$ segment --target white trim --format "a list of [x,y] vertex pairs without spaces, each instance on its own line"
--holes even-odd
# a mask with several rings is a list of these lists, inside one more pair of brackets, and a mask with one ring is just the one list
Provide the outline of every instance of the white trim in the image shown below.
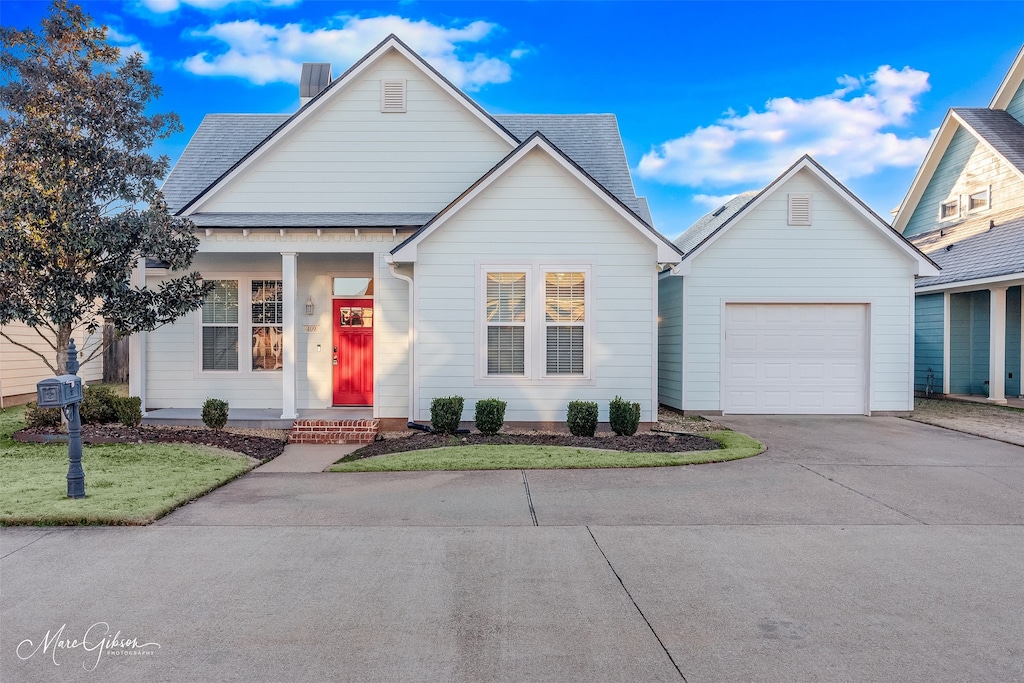
[[890,226],[869,210],[844,186],[833,179],[810,157],[805,155],[761,192],[740,211],[729,219],[720,228],[694,249],[687,253],[679,264],[673,268],[673,273],[685,276],[691,272],[693,260],[707,249],[732,227],[757,208],[800,171],[808,171],[843,200],[852,209],[880,232],[903,252],[904,256],[916,264],[915,274],[923,276],[938,275],[940,271],[931,261],[912,245],[894,232]]
[[[962,215],[963,211],[963,203],[959,194],[954,197],[940,202],[937,220],[940,222],[954,221],[959,219]],[[948,215],[945,215],[945,210],[947,206],[955,210]]]
[[[992,186],[987,184],[984,188],[967,193],[967,199],[965,209],[968,215],[987,211],[991,209],[992,203],[991,192]],[[983,194],[984,194],[985,200],[984,206],[977,208],[971,207],[974,197]]]
[[659,280],[660,274],[657,267],[653,274],[652,291],[652,357],[651,373],[652,383],[652,409],[651,422],[656,422],[658,418],[659,406],[659,388],[660,383],[659,376],[659,321],[660,317],[659,298]]
[[943,311],[943,381],[942,394],[950,394],[951,347],[950,349],[951,337],[951,322],[950,318],[951,306],[951,292],[944,292]]
[[293,252],[281,252],[282,264],[282,335],[283,339],[282,360],[282,412],[281,419],[294,419],[298,417],[296,406],[297,384],[296,359],[297,355],[296,314],[297,282],[297,255]]
[[197,212],[214,197],[272,149],[276,148],[279,144],[329,102],[336,98],[386,55],[393,51],[401,55],[430,80],[460,103],[474,116],[512,148],[519,142],[486,114],[463,92],[448,83],[421,58],[393,36],[389,36],[348,71],[330,84],[315,98],[304,106],[263,144],[228,173],[206,189],[180,215],[189,216]]
[[591,191],[621,218],[638,231],[656,247],[656,263],[678,263],[682,257],[673,245],[655,232],[635,215],[610,196],[604,189],[569,162],[541,136],[534,136],[521,145],[473,186],[442,211],[416,234],[392,252],[392,261],[413,262],[417,261],[417,246],[500,178],[532,151],[540,149],[566,171]]
[[244,379],[271,378],[281,376],[276,371],[268,370],[257,371],[252,369],[252,348],[251,337],[253,325],[252,321],[251,286],[254,280],[283,280],[281,272],[260,271],[246,272],[207,270],[204,276],[205,282],[222,281],[238,281],[238,302],[239,308],[238,321],[234,325],[238,330],[238,370],[203,370],[202,330],[204,326],[201,306],[196,312],[194,319],[194,334],[193,379],[217,377]]
[[1024,47],[1022,47],[1018,53],[1006,75],[997,90],[989,106],[990,109],[1004,109],[1006,108],[1018,89],[1024,81]]
[[413,292],[414,282],[412,277],[398,272],[400,264],[388,264],[389,271],[394,277],[407,283],[408,287],[408,363],[409,367],[408,390],[408,398],[409,404],[407,412],[407,420],[414,420],[415,410],[415,356],[414,352],[415,346],[415,310]]
[[941,291],[956,292],[970,291],[978,289],[987,289],[989,285],[1000,283],[1011,283],[1006,286],[1015,286],[1019,284],[1024,284],[1024,273],[1019,272],[1002,275],[928,286],[916,288],[914,292],[918,295]]
[[908,346],[908,350],[909,356],[908,361],[909,373],[908,410],[914,410],[914,403],[916,372],[915,358],[916,354],[916,298],[914,294],[914,286],[913,281],[908,282],[910,307],[909,308],[909,323],[908,338],[910,342]]

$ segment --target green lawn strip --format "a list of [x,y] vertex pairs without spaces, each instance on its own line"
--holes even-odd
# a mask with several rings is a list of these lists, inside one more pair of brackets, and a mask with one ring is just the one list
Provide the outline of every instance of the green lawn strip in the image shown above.
[[361,472],[451,470],[518,469],[562,469],[673,466],[727,461],[749,457],[764,452],[763,444],[743,434],[731,431],[709,432],[703,435],[720,443],[723,447],[715,450],[662,453],[640,453],[579,448],[517,445],[490,445],[460,446],[405,452],[340,463],[329,468],[330,472]]
[[18,525],[147,524],[185,503],[195,499],[250,470],[253,466],[247,457],[208,447],[183,444],[134,444],[86,445],[83,450],[83,468],[85,472],[86,499],[66,498],[67,444],[21,444],[10,438],[11,433],[21,427],[22,408],[0,411],[0,525]]

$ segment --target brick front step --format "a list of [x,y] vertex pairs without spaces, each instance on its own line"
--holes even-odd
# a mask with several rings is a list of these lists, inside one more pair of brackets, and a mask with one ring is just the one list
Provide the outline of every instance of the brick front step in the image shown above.
[[299,419],[294,421],[289,438],[289,443],[296,444],[333,444],[354,443],[363,444],[373,442],[378,432],[379,420],[375,419],[355,419],[333,420]]

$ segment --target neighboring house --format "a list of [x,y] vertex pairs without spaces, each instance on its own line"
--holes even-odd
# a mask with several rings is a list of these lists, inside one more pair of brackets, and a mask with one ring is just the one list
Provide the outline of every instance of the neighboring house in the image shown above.
[[[458,393],[466,399],[464,419],[472,419],[475,401],[492,396],[506,401],[509,422],[563,422],[570,399],[598,400],[605,420],[608,400],[617,394],[641,404],[643,422],[656,420],[657,273],[659,265],[679,263],[680,252],[653,229],[646,202],[635,195],[614,115],[489,115],[394,36],[390,36],[335,81],[327,64],[304,66],[300,109],[293,115],[209,115],[199,127],[162,188],[173,213],[193,220],[201,244],[193,265],[213,287],[201,311],[151,333],[133,337],[131,387],[151,415],[163,408],[198,409],[209,396],[227,400],[233,409],[274,409],[285,419],[333,406],[362,406],[387,425],[428,419],[431,399]],[[167,272],[151,268],[137,271],[135,281],[156,284]]]
[[916,276],[937,274],[939,268],[811,158],[806,155],[760,192],[739,195],[689,228],[675,243],[686,254],[679,265],[660,274],[659,300],[659,399],[666,405],[694,413],[865,414],[913,410],[913,284]]
[[1005,404],[1005,397],[1023,395],[1021,381],[1024,328],[1021,323],[1021,286],[1024,282],[1024,52],[1022,48],[988,108],[954,108],[948,112],[894,220],[894,227],[943,267],[940,275],[917,281],[915,342],[916,346],[915,387],[922,394],[987,395],[992,402]]
[[[0,328],[14,343],[0,335],[0,408],[34,401],[36,397],[36,384],[43,379],[54,376],[53,371],[36,355],[18,344],[35,349],[46,355],[52,362],[56,362],[56,352],[31,328],[21,323],[11,323]],[[102,381],[103,372],[103,359],[101,354],[83,367],[79,373],[85,383]],[[83,359],[88,357],[101,341],[101,332],[88,336],[83,333],[75,334],[74,339]]]

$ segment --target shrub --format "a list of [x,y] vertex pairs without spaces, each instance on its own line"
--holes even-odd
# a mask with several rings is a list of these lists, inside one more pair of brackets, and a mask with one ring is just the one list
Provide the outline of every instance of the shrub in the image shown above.
[[24,414],[24,418],[28,427],[46,429],[61,427],[61,412],[59,408],[39,408],[35,402],[28,404]]
[[617,435],[631,436],[636,433],[639,426],[640,416],[640,403],[629,402],[616,395],[609,404],[609,420],[611,428]]
[[228,419],[229,406],[228,402],[219,399],[209,398],[204,402],[202,410],[202,419],[205,425],[209,428],[217,430],[222,429],[225,425]]
[[495,398],[489,398],[477,402],[475,408],[475,420],[476,428],[482,433],[486,435],[494,435],[503,427],[505,411],[507,403]]
[[140,397],[134,396],[129,397],[117,397],[115,401],[115,406],[118,419],[123,426],[130,427],[137,427],[141,422],[142,417],[141,406],[141,401]]
[[432,428],[439,434],[454,434],[458,430],[465,400],[460,396],[442,397],[432,399],[430,411]]
[[105,424],[117,422],[118,418],[116,406],[117,396],[110,387],[102,385],[84,387],[83,398],[79,409],[82,424]]
[[594,436],[596,430],[598,419],[598,405],[596,402],[584,401],[572,401],[568,403],[567,421],[570,432],[576,436]]

